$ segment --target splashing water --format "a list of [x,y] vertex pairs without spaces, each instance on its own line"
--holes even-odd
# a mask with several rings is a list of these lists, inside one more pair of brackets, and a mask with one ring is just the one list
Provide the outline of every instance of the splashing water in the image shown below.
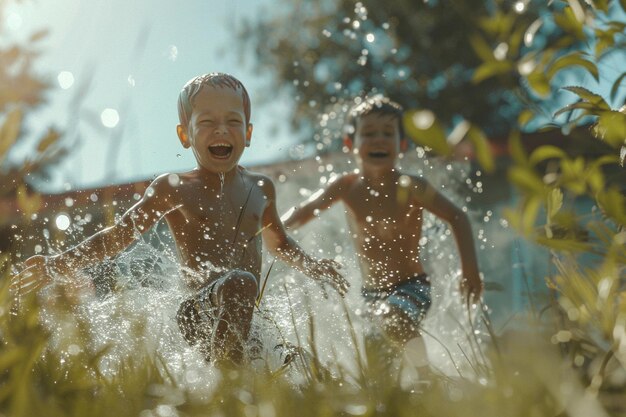
[[[282,326],[289,329],[287,337],[294,338],[293,329],[297,329],[305,343],[314,334],[315,349],[322,361],[331,364],[336,361],[349,370],[357,371],[356,353],[350,327],[353,327],[358,337],[356,349],[363,350],[363,336],[372,331],[373,324],[363,319],[359,313],[365,308],[359,291],[362,281],[343,206],[336,204],[313,221],[293,233],[294,237],[310,254],[334,259],[343,265],[342,272],[351,283],[352,287],[343,305],[338,298],[326,300],[319,296],[319,290],[305,278],[277,264],[273,276],[279,279],[285,277],[290,293],[292,310],[296,311],[295,325],[289,326],[288,319],[291,312],[283,294],[275,289],[271,296],[274,312]],[[471,378],[475,376],[474,366],[484,361],[482,340],[487,336],[482,322],[476,318],[481,314],[480,306],[464,306],[459,289],[461,270],[454,239],[444,222],[427,213],[423,223],[421,259],[432,281],[432,305],[422,325],[429,361],[433,368],[449,376]],[[470,186],[465,181],[469,164],[449,164],[442,161],[423,159],[425,155],[415,158],[416,153],[411,157],[406,157],[402,162],[404,171],[423,176],[436,187],[446,184],[445,195],[461,207],[465,206],[462,196],[453,190]],[[337,158],[318,159],[320,178],[302,176],[278,186],[278,204],[284,207],[283,211],[298,204],[301,195],[310,196],[332,176],[353,169],[349,158],[341,155]],[[482,192],[482,187],[471,184],[474,193]],[[301,167],[297,171],[310,172],[312,167]],[[478,213],[468,213],[475,223]],[[311,326],[310,315],[313,317],[313,332]]]
[[223,192],[225,179],[225,175],[223,172],[219,172],[218,174],[220,182],[220,197],[224,196],[223,195]]
[[[136,354],[138,349],[157,353],[180,385],[196,392],[209,392],[219,378],[219,373],[206,363],[200,353],[185,342],[176,323],[176,313],[180,303],[191,294],[183,285],[173,243],[162,222],[119,257],[109,268],[115,290],[107,295],[91,298],[81,304],[76,312],[87,325],[95,352],[108,345],[109,349],[101,360],[103,373],[113,372],[120,361]],[[329,290],[329,299],[323,298],[321,289],[313,281],[279,263],[271,270],[266,291],[254,315],[251,337],[260,341],[261,351],[253,354],[252,365],[258,369],[278,370],[284,359],[284,351],[275,347],[290,344],[307,349],[333,372],[340,368],[356,376],[359,367],[358,354],[363,352],[364,335],[371,332],[372,324],[361,318],[360,313],[364,307],[360,292],[361,278],[342,206],[336,205],[322,215],[319,219],[295,232],[294,236],[308,252],[319,257],[333,258],[344,265],[342,272],[353,286],[344,300]],[[422,258],[432,280],[432,306],[423,324],[423,334],[431,366],[445,375],[471,377],[471,362],[481,361],[481,340],[485,331],[476,324],[470,324],[470,318],[478,315],[477,306],[470,313],[462,303],[458,288],[460,269],[454,241],[442,223],[428,214],[424,220]],[[292,207],[302,198],[298,190],[309,189],[313,193],[319,186],[318,180],[303,176],[299,179],[278,182],[279,206]],[[451,180],[448,169],[419,161],[410,164],[410,172],[428,171],[427,178],[435,185]],[[331,167],[332,174],[351,167],[348,161],[320,161],[320,166]],[[49,318],[47,323],[59,336],[65,330]],[[262,278],[270,270],[271,259],[266,256]],[[294,371],[293,382],[301,380],[303,375]]]

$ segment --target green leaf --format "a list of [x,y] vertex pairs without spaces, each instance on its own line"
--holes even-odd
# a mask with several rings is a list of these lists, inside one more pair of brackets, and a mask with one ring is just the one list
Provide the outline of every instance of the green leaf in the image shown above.
[[42,29],[44,30],[40,30],[31,35],[29,41],[32,42],[36,42],[43,39],[48,36],[48,35],[50,31],[47,29]]
[[526,152],[523,147],[521,140],[521,136],[519,131],[515,130],[510,133],[508,144],[509,142],[509,151],[513,160],[517,164],[523,166],[528,165],[528,158]]
[[619,2],[621,7],[624,12],[626,12],[626,0],[620,0]]
[[626,72],[623,72],[617,79],[613,84],[613,85],[610,92],[610,101],[614,101],[618,92],[619,88],[622,87],[622,82],[626,77]]
[[609,4],[608,0],[595,0],[591,3],[594,8],[603,12],[606,13],[609,11]]
[[583,27],[583,23],[577,19],[571,7],[565,7],[562,14],[554,13],[554,20],[557,25],[566,32],[574,36],[579,40],[584,40],[585,38]]
[[583,101],[579,101],[568,105],[558,110],[553,116],[555,118],[564,113],[570,112],[576,110],[584,110],[583,115],[595,114],[593,113],[601,110],[596,106],[591,103]]
[[37,146],[37,151],[41,153],[46,151],[49,147],[55,144],[61,137],[59,133],[52,129],[49,129],[45,136],[40,140]]
[[555,146],[549,145],[545,145],[539,147],[532,152],[529,159],[530,164],[534,166],[543,161],[547,159],[559,158],[558,159],[567,157],[567,154],[561,149]]
[[595,168],[589,167],[586,181],[589,186],[594,193],[596,193],[604,189],[605,184],[604,177],[602,173],[599,169]]
[[612,110],[608,104],[601,95],[595,93],[583,87],[579,86],[567,86],[562,89],[572,92],[580,97],[580,98],[597,106],[603,110]]
[[599,72],[597,66],[592,62],[583,58],[580,52],[575,52],[559,58],[547,69],[546,73],[548,80],[552,80],[552,79],[559,71],[575,66],[579,66],[585,68],[594,78],[597,82],[599,79]]
[[594,52],[596,59],[600,58],[603,52],[610,48],[615,44],[614,37],[612,31],[595,30],[596,43],[594,48]]
[[527,234],[531,233],[536,223],[538,213],[541,206],[541,200],[538,196],[533,196],[525,202],[523,209],[522,215],[521,222],[522,231]]
[[508,40],[509,45],[508,56],[514,57],[518,56],[521,44],[522,44],[525,34],[525,28],[520,26],[515,29],[515,30],[509,37],[509,42]]
[[[436,153],[440,155],[447,156],[452,155],[452,148],[447,142],[445,133],[439,122],[431,112],[427,110],[415,110],[406,112],[403,117],[404,127],[411,138],[419,145],[429,147]],[[432,118],[434,119],[425,123],[422,120]]]
[[489,44],[485,41],[483,37],[478,34],[474,34],[473,36],[470,36],[469,40],[470,44],[480,59],[485,62],[491,62],[496,60],[493,54],[493,51]]
[[601,114],[593,128],[594,135],[615,148],[618,148],[626,143],[626,114],[616,111],[608,111]]
[[598,193],[596,199],[600,207],[605,214],[622,226],[626,226],[626,198],[618,188],[611,188],[606,191]]
[[23,214],[25,218],[30,218],[32,214],[37,213],[41,209],[42,205],[42,198],[40,194],[34,193],[29,193],[26,186],[22,183],[17,190],[17,202],[18,207]]
[[479,24],[482,29],[489,34],[495,37],[509,33],[512,27],[515,22],[515,19],[513,15],[503,13],[502,11],[496,11],[495,15],[484,18],[479,18]]
[[473,126],[468,130],[467,136],[473,144],[475,148],[478,161],[483,169],[489,173],[493,172],[495,169],[495,163],[489,142],[485,134],[477,126]]
[[607,26],[615,33],[620,33],[626,30],[626,23],[619,21],[608,21]]
[[512,62],[507,60],[499,61],[495,61],[486,62],[479,66],[475,71],[473,75],[472,80],[474,83],[478,83],[486,79],[491,77],[509,72],[513,70],[514,66]]
[[531,121],[535,114],[532,110],[527,109],[523,109],[518,116],[518,123],[520,127],[524,127],[526,125]]
[[591,249],[591,245],[587,243],[578,241],[574,239],[558,239],[543,237],[537,237],[536,242],[541,245],[555,250],[559,250],[569,252],[579,252],[588,251]]
[[562,191],[558,188],[553,188],[548,196],[547,205],[548,208],[547,213],[548,219],[550,219],[559,212],[563,204],[563,195]]
[[527,80],[532,90],[539,96],[544,98],[548,96],[551,92],[550,88],[549,81],[542,69],[536,69],[527,76]]
[[530,168],[517,166],[514,166],[509,169],[508,174],[509,180],[518,187],[534,195],[543,195],[545,191],[545,186],[543,182],[536,172]]
[[593,169],[598,168],[604,165],[611,164],[615,164],[619,163],[619,157],[616,155],[604,155],[600,157],[595,159],[590,163],[590,167],[595,168]]
[[22,112],[20,108],[16,108],[7,114],[4,123],[0,128],[0,164],[2,163],[11,148],[18,139],[21,127],[22,116]]
[[12,365],[19,361],[23,359],[24,355],[24,351],[18,347],[3,347],[2,353],[0,356],[0,369],[7,370],[5,369],[10,369]]

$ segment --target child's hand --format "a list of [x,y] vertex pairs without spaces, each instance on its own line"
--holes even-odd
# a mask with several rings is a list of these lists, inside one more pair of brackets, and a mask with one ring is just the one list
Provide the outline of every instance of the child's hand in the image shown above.
[[474,277],[470,278],[462,277],[461,280],[461,292],[468,304],[472,304],[479,301],[482,295],[483,289],[483,285],[482,280],[478,277]]
[[11,278],[11,289],[22,294],[26,294],[37,290],[51,282],[53,279],[52,270],[49,264],[50,262],[49,258],[40,255],[36,255],[29,258],[24,262],[25,268],[20,272]]
[[345,295],[350,285],[340,272],[336,270],[341,269],[341,265],[333,260],[327,259],[311,261],[306,267],[307,271],[311,277],[323,284],[326,283],[330,284],[341,296]]

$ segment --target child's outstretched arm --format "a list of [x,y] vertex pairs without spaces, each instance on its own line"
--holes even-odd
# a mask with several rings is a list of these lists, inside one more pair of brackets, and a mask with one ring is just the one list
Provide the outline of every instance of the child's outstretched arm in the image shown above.
[[318,212],[328,209],[335,203],[340,200],[347,189],[348,176],[341,176],[331,183],[325,188],[315,193],[306,201],[298,207],[294,207],[287,211],[281,218],[285,226],[289,229],[294,228],[298,228],[315,218]]
[[167,211],[172,209],[171,203],[174,199],[165,175],[153,181],[146,191],[142,199],[130,208],[115,224],[96,233],[79,244],[58,255],[45,256],[37,255],[28,258],[24,263],[25,268],[19,273],[12,277],[11,287],[15,290],[25,293],[36,290],[51,282],[56,274],[69,278],[81,269],[91,266],[107,258],[114,257],[127,247],[143,233],[155,224]]
[[461,260],[463,274],[461,282],[461,288],[463,293],[468,297],[472,296],[478,300],[482,294],[483,284],[479,272],[477,258],[473,239],[473,235],[470,223],[466,213],[450,201],[427,182],[418,178],[413,179],[416,192],[417,203],[429,211],[449,224],[454,235]]
[[286,233],[285,228],[277,212],[275,197],[276,196],[274,184],[269,180],[264,181],[263,190],[268,200],[268,204],[263,215],[263,239],[268,250],[288,265],[302,272],[321,283],[327,283],[331,285],[343,296],[347,291],[349,284],[337,269],[341,266],[334,261],[329,259],[317,259],[313,258],[304,252],[300,246]]

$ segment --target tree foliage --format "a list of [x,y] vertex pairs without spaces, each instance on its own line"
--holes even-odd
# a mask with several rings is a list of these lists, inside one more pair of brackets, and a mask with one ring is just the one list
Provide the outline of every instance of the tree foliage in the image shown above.
[[[399,0],[384,2],[340,0],[336,2],[296,3],[283,14],[246,31],[258,37],[255,48],[261,67],[276,73],[275,86],[286,85],[300,98],[294,115],[297,120],[316,120],[314,115],[321,112],[320,126],[328,131],[328,120],[338,116],[352,97],[381,91],[409,107],[404,119],[407,132],[420,145],[444,157],[452,154],[454,145],[465,139],[472,142],[479,162],[486,171],[493,170],[493,158],[486,138],[496,132],[507,132],[511,161],[507,177],[520,195],[518,207],[507,210],[508,221],[527,238],[549,250],[554,274],[546,279],[556,295],[554,311],[558,311],[562,321],[551,342],[560,344],[587,381],[589,393],[596,394],[626,373],[625,343],[626,301],[626,106],[622,106],[626,72],[611,76],[602,65],[608,56],[625,51],[626,2],[617,0],[515,1],[466,2],[438,1],[412,2]],[[563,139],[557,147],[552,140],[528,150],[521,132],[530,125],[543,131],[542,138]],[[573,149],[574,140],[567,133],[583,129],[595,150],[592,154]],[[610,89],[595,91],[571,81],[582,76],[609,83]],[[588,202],[592,211],[580,213],[580,202]]]
[[[563,39],[521,58],[533,68],[524,76],[530,87],[538,94],[545,92],[551,93],[557,88],[573,94],[572,102],[554,113],[555,120],[563,115],[568,116],[558,129],[548,125],[548,131],[555,135],[586,120],[590,121],[589,133],[600,151],[593,154],[572,155],[567,145],[558,147],[545,143],[529,153],[525,150],[517,132],[512,132],[510,146],[513,163],[509,170],[509,180],[520,191],[521,201],[517,208],[509,210],[508,216],[513,225],[526,236],[549,250],[555,273],[546,280],[557,296],[554,305],[561,314],[563,326],[555,337],[555,343],[561,344],[574,360],[576,366],[586,371],[589,392],[596,394],[612,385],[615,377],[626,372],[623,329],[626,318],[626,174],[624,170],[624,157],[626,153],[626,107],[612,108],[610,104],[623,89],[624,73],[613,79],[610,91],[595,91],[575,85],[565,85],[553,76],[559,71],[579,66],[597,78],[609,78],[600,64],[607,54],[623,50],[626,4],[616,1],[588,1],[584,3],[571,0],[553,12],[552,20],[569,31]],[[583,41],[589,50],[574,53],[558,54],[578,39]],[[581,212],[579,202],[588,202],[592,211]],[[532,116],[532,108],[526,111]]]
[[[598,76],[595,67],[580,50],[584,36],[573,15],[565,11],[552,13],[544,1],[469,0],[465,1],[441,0],[420,1],[392,0],[382,3],[371,0],[339,0],[314,2],[281,2],[280,12],[246,26],[241,36],[253,49],[259,69],[274,73],[271,89],[286,88],[298,98],[293,117],[296,125],[317,123],[320,113],[341,113],[335,103],[351,102],[354,97],[379,92],[392,97],[407,108],[430,109],[447,130],[463,121],[468,121],[492,137],[506,134],[523,108],[545,102],[549,93],[548,79],[554,77],[561,69],[576,64]],[[549,52],[530,69],[528,58],[549,48]],[[546,68],[550,58],[560,58]],[[611,35],[607,33],[604,45],[608,44]]]
[[[0,197],[8,195],[20,195],[20,203],[28,214],[37,210],[36,196],[31,196],[27,190],[28,186],[26,180],[30,176],[46,176],[50,168],[60,161],[67,152],[60,143],[61,136],[59,132],[52,128],[36,140],[35,146],[29,157],[24,161],[11,159],[11,152],[32,139],[25,127],[28,116],[32,110],[45,102],[44,95],[50,87],[41,75],[36,73],[34,66],[40,53],[40,43],[48,34],[47,30],[42,30],[32,34],[25,42],[4,42],[0,47],[0,124]],[[0,33],[6,33],[6,19],[0,19]],[[4,12],[9,2],[1,2],[0,7],[0,17],[4,17]]]

